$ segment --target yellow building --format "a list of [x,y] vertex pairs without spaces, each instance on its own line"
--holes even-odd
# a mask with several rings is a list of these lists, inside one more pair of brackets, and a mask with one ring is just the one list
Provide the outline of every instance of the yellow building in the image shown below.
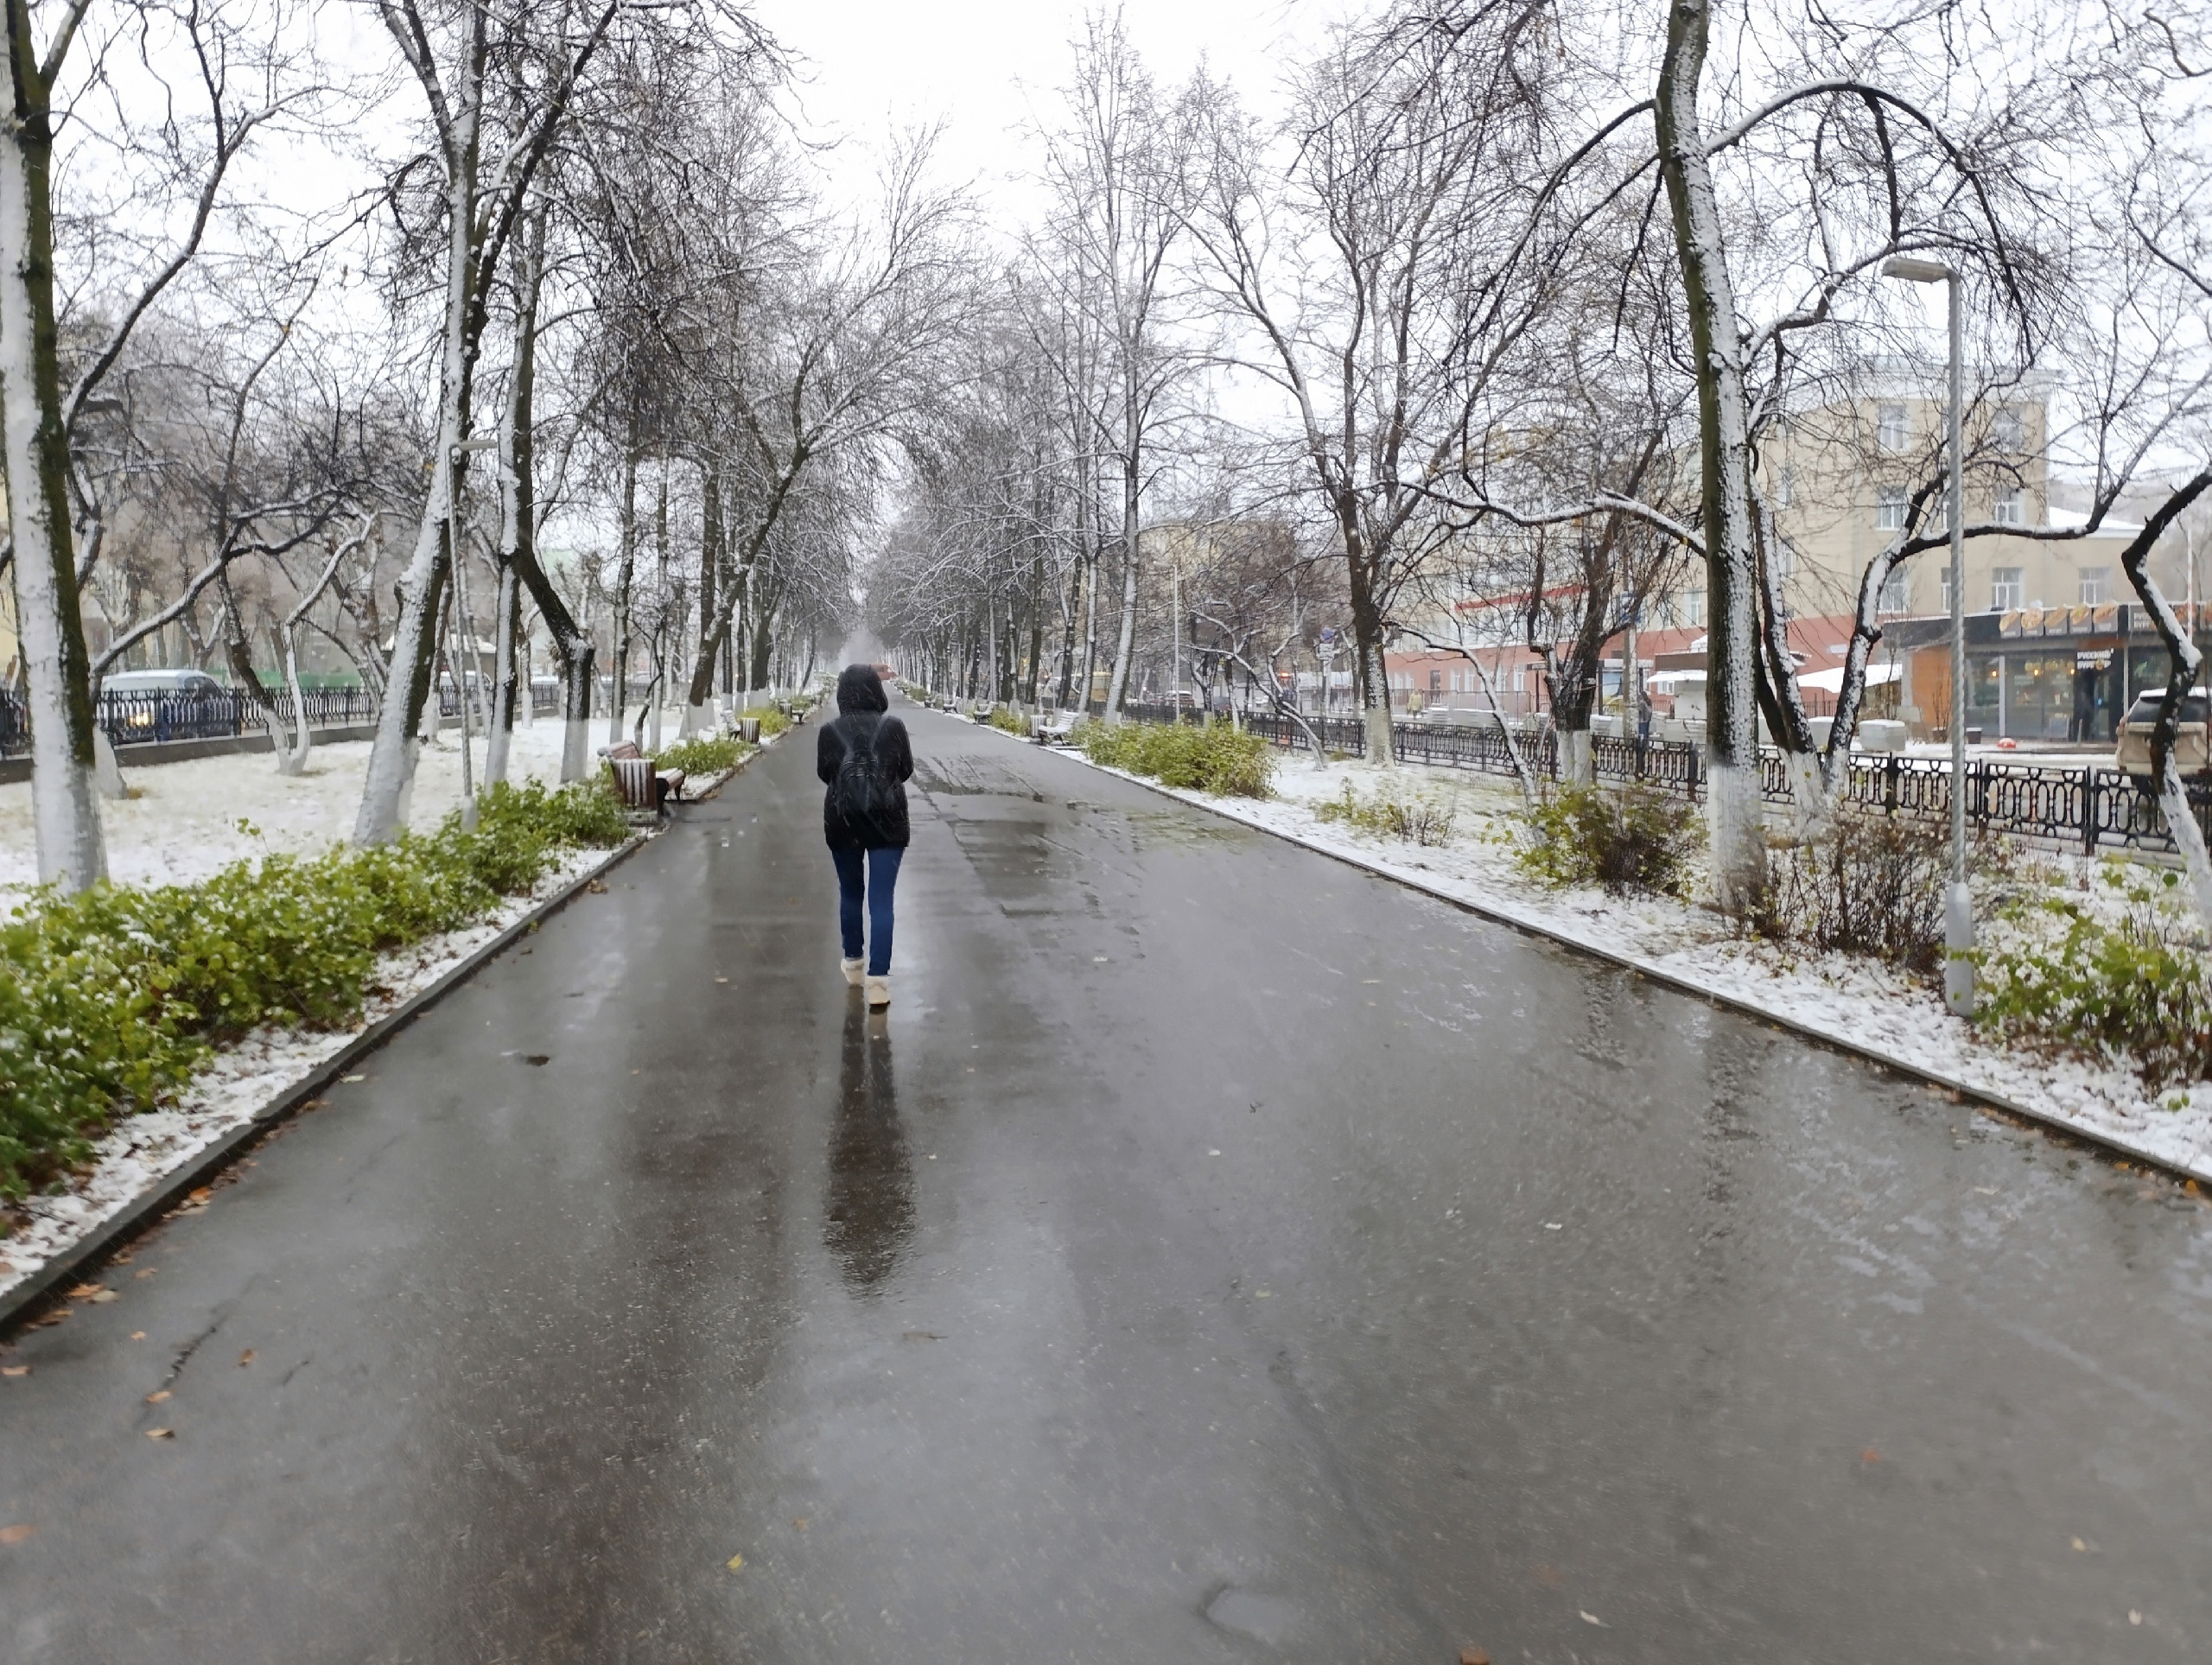
[[[1965,520],[1968,527],[2019,526],[2020,536],[1986,531],[1965,542],[1968,657],[1968,724],[1989,738],[2079,744],[2108,742],[2132,695],[2164,674],[2164,654],[2135,606],[2120,558],[2140,525],[2107,519],[2094,534],[2057,538],[2029,534],[2078,531],[2088,517],[2051,502],[2047,389],[2026,382],[1980,397],[1966,425]],[[1818,645],[1838,653],[1847,638],[1866,568],[1906,527],[1913,491],[1942,478],[1945,403],[1924,366],[1875,364],[1864,396],[1820,405],[1787,417],[1762,454],[1761,484],[1785,543],[1780,561],[1786,605],[1794,620],[1833,620],[1836,641]],[[1949,555],[1943,546],[1916,554],[1884,588],[1879,605],[1886,651],[1903,666],[1900,713],[1922,733],[1932,732],[1948,716]],[[1919,514],[1918,526],[1935,531],[1947,524],[1940,495]]]

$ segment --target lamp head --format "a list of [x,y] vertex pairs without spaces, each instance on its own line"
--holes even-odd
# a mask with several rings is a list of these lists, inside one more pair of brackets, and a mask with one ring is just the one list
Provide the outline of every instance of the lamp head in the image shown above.
[[1920,283],[1939,283],[1949,281],[1957,276],[1953,268],[1942,263],[1904,256],[1894,256],[1886,260],[1881,269],[1881,276]]

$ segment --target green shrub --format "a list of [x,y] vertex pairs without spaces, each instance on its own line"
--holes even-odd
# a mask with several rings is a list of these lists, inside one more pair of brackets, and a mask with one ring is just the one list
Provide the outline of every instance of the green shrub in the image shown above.
[[1084,722],[1072,736],[1093,761],[1158,779],[1163,785],[1221,795],[1263,798],[1272,795],[1271,778],[1275,762],[1274,748],[1262,737],[1218,720],[1205,725]]
[[1702,836],[1695,808],[1653,787],[1632,786],[1622,790],[1565,787],[1548,794],[1529,815],[1539,840],[1519,855],[1523,867],[1541,882],[1555,887],[1595,883],[1614,894],[1638,892],[1681,895]]
[[741,718],[759,719],[762,740],[772,738],[787,731],[791,727],[791,719],[782,711],[772,705],[747,709],[741,715]]
[[724,734],[700,735],[685,738],[664,748],[654,759],[658,767],[680,769],[688,776],[700,776],[723,772],[735,767],[750,748],[735,736]]
[[2179,911],[2163,906],[2158,895],[2112,874],[2107,882],[2130,890],[2132,906],[2118,922],[2107,922],[2083,904],[2065,898],[2039,901],[2031,910],[2063,923],[2056,936],[2027,935],[1981,951],[1975,1022],[1992,1035],[2018,1039],[2046,1051],[2129,1064],[2153,1092],[2167,1084],[2212,1079],[2212,969],[2190,944]]
[[473,922],[505,895],[526,891],[565,848],[618,844],[627,834],[620,803],[600,781],[562,787],[498,785],[483,797],[477,829],[464,833],[455,813],[433,831],[365,850],[336,849],[316,858],[276,855],[233,864],[195,885],[153,887],[99,886],[73,897],[40,893],[0,924],[0,1198],[19,1198],[86,1158],[91,1139],[114,1115],[151,1107],[181,1087],[216,1044],[262,1025],[341,1028],[359,1015],[380,953]]
[[1457,812],[1416,797],[1398,798],[1379,786],[1370,798],[1361,799],[1349,779],[1343,784],[1340,798],[1316,805],[1316,817],[1326,822],[1341,822],[1378,836],[1395,837],[1426,847],[1444,845],[1450,841]]
[[994,705],[988,717],[988,725],[1014,736],[1027,738],[1030,731],[1028,719],[1003,705]]

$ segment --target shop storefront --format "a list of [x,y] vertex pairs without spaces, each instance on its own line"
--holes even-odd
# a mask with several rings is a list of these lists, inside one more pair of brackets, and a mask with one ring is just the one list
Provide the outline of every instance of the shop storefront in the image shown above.
[[[2018,610],[1970,615],[1966,621],[1967,655],[1967,726],[1988,738],[2061,745],[2103,746],[2114,742],[2120,717],[2137,692],[2164,683],[2168,655],[2132,606],[2108,603],[2094,607]],[[1911,685],[1906,700],[1928,733],[1942,726],[1948,711],[1947,620],[1925,618],[1901,621],[1885,629],[1885,643],[1907,651]]]

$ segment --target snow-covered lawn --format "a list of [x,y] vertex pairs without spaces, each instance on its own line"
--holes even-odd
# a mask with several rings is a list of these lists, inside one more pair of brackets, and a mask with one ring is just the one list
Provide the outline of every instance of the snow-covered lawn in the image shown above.
[[[1742,937],[1719,913],[1663,897],[1612,898],[1596,887],[1550,891],[1529,878],[1516,859],[1526,837],[1518,793],[1510,781],[1408,765],[1389,776],[1360,762],[1314,766],[1306,753],[1284,753],[1275,776],[1276,798],[1261,802],[1173,790],[1171,795],[1691,988],[1721,997],[1859,1051],[1885,1058],[2200,1178],[2212,1180],[2212,1081],[2151,1097],[2132,1071],[1995,1045],[1946,1011],[1938,989],[1866,958]],[[1454,813],[1449,842],[1426,848],[1319,818],[1315,809],[1351,785],[1364,799],[1387,780],[1395,797],[1418,796]],[[2097,864],[2056,855],[2035,858],[2046,883],[2078,900],[2101,905],[2100,887],[2082,887]]]
[[[155,884],[196,880],[238,859],[273,852],[314,854],[351,836],[371,743],[361,741],[315,747],[302,777],[281,776],[272,753],[236,753],[133,770],[127,747],[120,752],[131,799],[101,804],[110,877],[118,883]],[[36,867],[29,782],[0,784],[0,910],[10,894],[36,883]],[[410,824],[429,829],[461,802],[461,769],[458,728],[449,728],[439,745],[425,749],[416,772]],[[563,728],[559,721],[545,720],[517,728],[511,753],[510,778],[557,781]],[[480,738],[474,747],[474,768],[480,778],[485,750]]]

